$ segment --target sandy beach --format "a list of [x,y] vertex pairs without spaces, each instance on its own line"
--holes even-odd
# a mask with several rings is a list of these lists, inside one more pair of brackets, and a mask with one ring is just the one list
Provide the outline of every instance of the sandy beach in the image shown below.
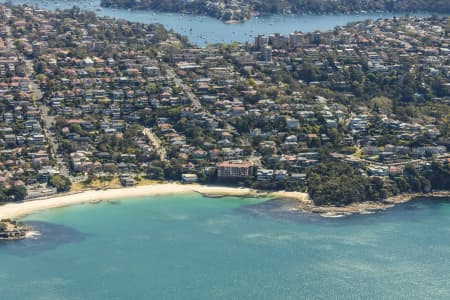
[[169,183],[165,184],[157,184],[128,188],[124,188],[101,190],[90,190],[72,194],[63,194],[47,198],[39,199],[17,203],[10,203],[0,206],[0,219],[16,219],[39,211],[86,203],[93,203],[101,201],[117,199],[125,199],[139,197],[189,193],[196,192],[208,196],[256,196],[281,197],[295,199],[301,201],[308,198],[308,194],[293,192],[284,192],[266,193],[246,188],[225,187],[194,184],[184,184]]
[[37,199],[18,203],[10,203],[0,206],[0,219],[16,219],[36,212],[51,209],[86,203],[95,203],[106,200],[123,199],[175,194],[198,193],[208,197],[236,196],[239,197],[261,197],[291,199],[298,202],[296,210],[321,214],[326,217],[332,217],[337,215],[362,214],[371,213],[390,208],[397,204],[406,202],[421,197],[434,198],[450,197],[450,192],[441,192],[426,194],[406,194],[397,196],[378,202],[370,202],[354,203],[350,205],[338,207],[336,206],[317,206],[312,202],[307,193],[282,191],[272,192],[265,192],[247,188],[243,188],[194,184],[162,183],[135,187],[131,188],[123,188],[100,190],[89,190],[76,193],[62,194],[46,198]]

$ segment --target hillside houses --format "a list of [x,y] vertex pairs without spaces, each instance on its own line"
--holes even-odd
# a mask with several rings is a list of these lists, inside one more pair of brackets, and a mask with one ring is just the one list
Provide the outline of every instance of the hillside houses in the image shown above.
[[[253,44],[213,45],[201,48],[187,44],[175,34],[156,26],[98,18],[93,23],[83,12],[61,11],[49,12],[21,6],[3,14],[4,25],[0,25],[0,96],[2,114],[0,125],[0,150],[6,162],[0,169],[5,172],[4,181],[33,180],[43,167],[57,169],[71,178],[116,176],[122,172],[128,175],[121,180],[126,185],[138,184],[134,177],[206,182],[227,181],[273,183],[278,187],[303,188],[309,172],[331,156],[355,166],[366,176],[388,177],[401,171],[389,167],[411,163],[421,165],[425,162],[444,159],[448,152],[448,129],[442,125],[450,97],[447,87],[450,79],[448,64],[450,42],[441,21],[431,18],[404,18],[361,22],[326,32],[258,35]],[[32,168],[31,176],[18,176],[12,171],[20,167],[25,173]],[[34,74],[30,75],[23,61],[33,64]],[[37,86],[43,98],[36,99]],[[16,40],[19,47],[10,47]],[[431,102],[440,109],[431,109]],[[401,83],[402,88],[392,92]]]

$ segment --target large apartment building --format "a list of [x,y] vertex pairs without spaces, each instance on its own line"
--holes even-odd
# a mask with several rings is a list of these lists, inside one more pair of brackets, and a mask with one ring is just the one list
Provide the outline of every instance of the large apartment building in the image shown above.
[[218,173],[217,174],[219,179],[232,179],[245,178],[253,175],[253,164],[249,162],[245,161],[237,160],[229,161],[222,162],[217,164]]

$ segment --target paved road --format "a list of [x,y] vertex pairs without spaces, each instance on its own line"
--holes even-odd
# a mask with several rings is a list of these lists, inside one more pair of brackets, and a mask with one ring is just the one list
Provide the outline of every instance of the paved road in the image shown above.
[[155,149],[159,156],[161,161],[167,161],[167,151],[163,145],[162,144],[160,139],[153,133],[151,129],[147,128],[144,128],[143,131],[144,134],[148,137]]
[[352,162],[357,163],[359,163],[368,165],[385,166],[398,166],[406,164],[414,164],[422,162],[427,162],[427,160],[421,159],[409,160],[401,162],[391,163],[383,163],[359,158],[352,155],[348,155],[337,153],[331,153],[331,154],[334,158],[342,160],[342,161],[352,163]]
[[[54,121],[54,117],[48,115],[49,109],[42,100],[43,98],[43,94],[41,90],[39,85],[33,80],[34,76],[34,70],[33,61],[29,59],[25,59],[20,53],[17,53],[18,57],[25,65],[25,73],[26,77],[30,80],[29,88],[33,98],[34,104],[40,111],[44,126],[43,131],[50,145],[50,150],[52,158],[57,160],[58,165],[60,173],[68,178],[70,174],[69,169],[62,157],[57,155],[58,148],[58,144],[55,137],[50,134],[50,129]],[[11,36],[11,28],[8,26],[4,26],[7,33],[6,46],[10,49],[15,49],[14,42]]]
[[42,104],[39,107],[44,126],[44,131],[46,135],[51,147],[51,151],[54,159],[56,159],[61,175],[68,177],[70,176],[70,171],[69,167],[62,157],[62,155],[58,154],[59,145],[56,139],[56,136],[52,135],[50,129],[53,125],[55,121],[55,117],[48,114],[49,109],[46,105]]
[[169,80],[173,80],[176,86],[181,88],[184,92],[191,102],[194,109],[199,110],[203,110],[203,108],[198,98],[192,91],[191,87],[185,84],[182,79],[179,78],[175,73],[173,69],[169,66],[168,65],[166,71]]
[[29,87],[32,93],[34,102],[35,101],[42,101],[43,97],[43,94],[40,88],[40,85],[38,84],[33,80],[34,76],[34,71],[33,62],[32,60],[24,59],[24,63],[25,63],[27,77],[28,77],[30,81],[30,85]]
[[[175,72],[171,66],[165,65],[166,69],[167,76],[169,80],[173,80],[176,86],[181,88],[191,102],[194,109],[196,111],[204,112],[206,116],[207,116],[213,119],[216,119],[216,117],[204,108],[201,103],[197,96],[193,92],[191,87],[183,82],[183,80],[178,77],[175,73]],[[226,123],[225,122],[226,126],[231,126],[230,124]]]

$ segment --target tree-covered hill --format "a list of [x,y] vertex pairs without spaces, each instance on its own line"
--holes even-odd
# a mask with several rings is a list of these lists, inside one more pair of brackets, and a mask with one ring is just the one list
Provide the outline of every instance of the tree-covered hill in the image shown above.
[[280,0],[276,1],[270,0],[237,0],[233,1],[227,0],[216,1],[204,0],[195,0],[191,1],[179,0],[101,0],[101,5],[107,7],[129,8],[140,9],[149,9],[161,11],[189,13],[207,15],[221,19],[225,21],[234,20],[242,21],[247,19],[253,15],[264,14],[291,13],[303,14],[307,13],[316,14],[325,14],[346,13],[366,11],[414,12],[423,11],[443,13],[450,12],[450,1],[446,0],[438,0],[434,1],[422,0]]

